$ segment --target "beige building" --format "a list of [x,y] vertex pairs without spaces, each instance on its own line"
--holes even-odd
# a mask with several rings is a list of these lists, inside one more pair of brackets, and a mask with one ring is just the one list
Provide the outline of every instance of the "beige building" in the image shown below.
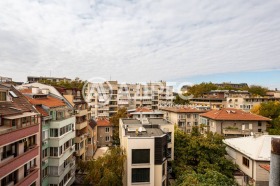
[[87,100],[92,108],[92,116],[96,118],[101,117],[110,117],[117,112],[118,107],[124,107],[128,109],[135,109],[139,107],[146,107],[150,109],[154,110],[158,109],[160,105],[172,105],[173,95],[173,87],[166,85],[166,82],[148,83],[146,85],[140,84],[121,84],[116,81],[108,81],[103,83],[89,83],[85,91],[85,95]]
[[173,160],[174,156],[174,125],[167,121],[163,119],[157,118],[146,118],[142,120],[132,119],[120,119],[119,132],[120,142],[121,146],[126,150],[127,160],[125,164],[125,173],[123,183],[126,186],[135,185],[166,186],[168,183],[168,175],[171,170],[171,168],[168,162],[169,160]]
[[107,146],[111,146],[113,141],[113,126],[108,119],[104,118],[99,118],[96,120],[97,126],[97,146],[100,147]]
[[237,109],[224,108],[220,110],[214,110],[201,114],[200,115],[200,123],[205,125],[206,126],[208,131],[214,132],[220,134],[230,137],[237,136],[246,136],[251,135],[252,131],[254,133],[261,133],[266,131],[267,124],[270,119],[262,116],[250,113]]
[[90,120],[89,123],[88,128],[87,126],[88,130],[88,140],[87,144],[86,159],[91,159],[94,155],[97,149],[97,124],[94,120]]
[[191,99],[190,100],[190,104],[188,104],[192,107],[201,107],[207,109],[214,109],[216,110],[226,107],[226,98],[193,98]]
[[269,186],[269,169],[271,150],[271,138],[280,138],[280,136],[263,135],[257,136],[259,135],[253,135],[255,136],[243,137],[239,138],[225,139],[224,142],[227,146],[226,149],[228,156],[234,163],[238,165],[239,171],[235,175],[236,181],[242,186],[250,185],[259,186]]
[[185,132],[189,133],[192,131],[192,127],[194,126],[198,126],[200,124],[199,121],[199,114],[206,112],[205,110],[200,110],[195,108],[187,107],[163,107],[159,109],[164,113],[164,118],[171,122],[172,123],[176,124],[179,128]]
[[140,108],[129,110],[127,111],[129,116],[130,117],[134,119],[147,118],[162,118],[164,117],[164,113],[162,111],[158,110],[152,110],[148,108],[142,107],[138,107]]

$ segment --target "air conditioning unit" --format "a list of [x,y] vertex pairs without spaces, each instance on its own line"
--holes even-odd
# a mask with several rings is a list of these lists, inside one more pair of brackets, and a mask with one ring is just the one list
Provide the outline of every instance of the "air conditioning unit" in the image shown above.
[[44,140],[43,145],[47,145],[48,143],[49,142],[45,141]]

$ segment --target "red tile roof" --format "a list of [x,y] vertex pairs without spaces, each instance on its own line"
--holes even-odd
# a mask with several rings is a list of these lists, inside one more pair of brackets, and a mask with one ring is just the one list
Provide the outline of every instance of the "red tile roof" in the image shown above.
[[236,120],[243,121],[270,121],[271,119],[265,117],[240,110],[236,109],[228,108],[224,108],[220,110],[212,110],[208,112],[201,114],[200,115],[200,116],[216,120],[221,120],[238,121]]
[[97,126],[100,127],[104,127],[102,126],[109,127],[113,126],[108,119],[102,118],[100,118],[96,120]]
[[22,89],[18,91],[22,92],[20,93],[27,94],[31,94],[32,93],[32,89]]
[[36,105],[44,105],[51,108],[51,107],[55,107],[66,106],[66,105],[62,100],[49,96],[45,97],[47,98],[42,98],[34,99],[28,96],[25,97],[28,99],[31,104]]
[[259,166],[264,169],[268,171],[269,173],[270,171],[270,165],[266,164],[260,164]]
[[36,108],[38,112],[40,112],[42,116],[48,116],[49,115],[41,106],[38,105],[34,107]]
[[199,110],[195,108],[187,107],[188,108],[184,107],[177,108],[175,107],[164,107],[166,108],[161,108],[161,110],[173,112],[178,113],[203,113],[207,111],[204,110]]

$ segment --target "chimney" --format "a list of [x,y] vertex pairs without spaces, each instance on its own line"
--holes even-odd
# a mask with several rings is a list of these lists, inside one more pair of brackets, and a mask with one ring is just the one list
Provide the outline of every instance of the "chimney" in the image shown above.
[[280,138],[272,138],[271,143],[271,151],[270,168],[270,175],[269,186],[279,186],[280,184],[280,150]]

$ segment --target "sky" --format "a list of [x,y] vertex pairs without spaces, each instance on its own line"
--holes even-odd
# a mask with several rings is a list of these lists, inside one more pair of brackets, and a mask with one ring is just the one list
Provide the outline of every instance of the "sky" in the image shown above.
[[0,0],[0,76],[12,77],[16,81],[26,81],[26,76],[50,76],[89,79],[99,78],[117,80],[123,82],[139,82],[163,80],[167,81],[196,83],[205,82],[226,82],[258,84],[272,88],[280,88],[280,0],[217,0],[213,1],[205,0],[86,0]]

